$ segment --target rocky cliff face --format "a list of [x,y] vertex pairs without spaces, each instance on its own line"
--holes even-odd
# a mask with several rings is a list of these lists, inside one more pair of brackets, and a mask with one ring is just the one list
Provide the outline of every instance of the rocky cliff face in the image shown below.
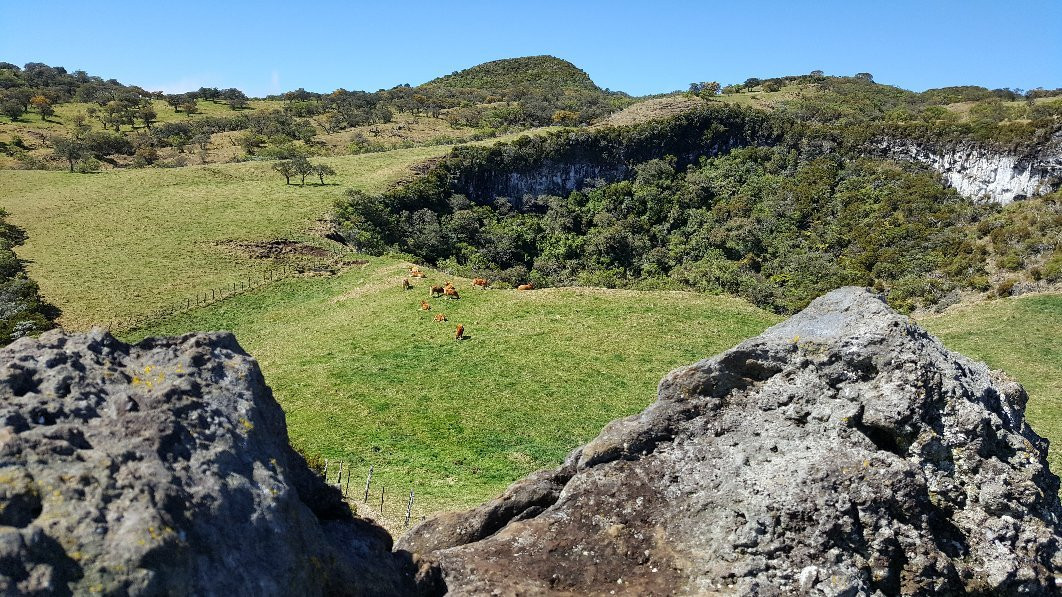
[[658,400],[640,414],[610,423],[594,441],[574,451],[560,468],[535,474],[514,485],[496,500],[467,512],[446,514],[425,521],[400,540],[397,548],[418,554],[422,590],[457,595],[494,594],[789,595],[1057,594],[1062,588],[1062,519],[1058,478],[1047,469],[1046,444],[1024,421],[1025,391],[1001,374],[944,348],[937,340],[863,289],[845,288],[815,300],[804,312],[721,355],[672,372],[660,384]]
[[403,594],[410,590],[400,562],[391,555],[391,538],[383,529],[353,516],[336,490],[325,485],[289,446],[284,417],[256,365],[229,334],[199,334],[127,345],[102,332],[78,335],[50,332],[37,339],[23,338],[0,351],[0,594],[154,594],[240,595]]
[[926,165],[941,173],[949,185],[968,198],[1006,204],[1016,200],[1052,192],[1062,184],[1062,143],[1055,143],[1036,151],[1021,153],[1005,153],[968,144],[962,144],[937,148],[911,141],[890,141],[882,144],[881,148],[892,157],[917,161]]

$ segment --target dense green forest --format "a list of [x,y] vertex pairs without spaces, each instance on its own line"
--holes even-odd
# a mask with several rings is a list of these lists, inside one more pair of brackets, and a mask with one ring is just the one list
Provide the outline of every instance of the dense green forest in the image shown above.
[[[485,276],[506,284],[570,285],[686,289],[735,294],[780,313],[795,312],[820,293],[845,284],[869,285],[887,291],[892,303],[905,311],[955,300],[959,290],[1009,295],[1021,284],[1062,281],[1062,211],[1058,194],[1005,207],[971,202],[943,185],[938,174],[920,166],[867,156],[864,145],[876,134],[896,134],[894,129],[794,121],[789,114],[714,104],[667,120],[582,133],[560,132],[483,148],[461,148],[412,183],[375,197],[353,192],[336,207],[346,240],[365,252],[399,250],[465,275]],[[516,196],[506,192],[511,181],[546,179],[572,165],[604,168],[616,183],[588,180],[579,191]],[[1056,119],[1037,122],[1038,130],[1059,130]]]
[[16,339],[52,328],[59,313],[58,309],[47,303],[41,298],[37,284],[27,277],[22,261],[17,257],[13,249],[24,242],[26,237],[22,229],[6,221],[7,213],[0,209],[0,345],[4,345]]

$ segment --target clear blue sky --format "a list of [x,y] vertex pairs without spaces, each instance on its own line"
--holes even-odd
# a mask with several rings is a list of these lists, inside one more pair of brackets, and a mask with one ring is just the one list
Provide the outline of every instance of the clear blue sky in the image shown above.
[[0,4],[0,60],[21,64],[33,60],[169,92],[208,86],[238,87],[255,96],[298,88],[327,92],[337,88],[374,90],[404,83],[416,84],[487,60],[548,53],[574,62],[602,86],[641,95],[685,88],[690,81],[715,80],[725,83],[822,69],[829,74],[873,73],[877,81],[916,90],[947,85],[976,84],[992,87],[1062,87],[1062,0],[892,0],[658,1],[653,2],[553,0],[516,1],[422,0],[358,2],[185,0],[174,2],[61,1],[37,2],[2,0]]

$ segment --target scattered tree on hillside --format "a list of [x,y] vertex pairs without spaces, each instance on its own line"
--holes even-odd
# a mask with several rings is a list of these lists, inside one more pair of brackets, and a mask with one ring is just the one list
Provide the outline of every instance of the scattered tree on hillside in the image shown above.
[[17,121],[26,111],[24,104],[16,99],[5,99],[0,102],[0,113],[8,117],[13,121]]
[[195,100],[190,100],[180,104],[180,111],[184,112],[185,114],[190,116],[199,112],[199,110]]
[[150,102],[146,102],[138,108],[137,116],[143,121],[146,128],[151,129],[152,124],[156,121],[158,116],[157,112]]
[[54,114],[54,108],[52,107],[52,103],[46,96],[39,94],[31,98],[30,103],[37,109],[41,116],[43,121],[47,121],[49,117]]
[[714,81],[709,82],[699,82],[691,83],[689,87],[689,93],[706,99],[709,99],[717,95],[720,91],[721,87],[719,83]]
[[782,83],[776,79],[773,79],[765,81],[761,84],[761,89],[765,92],[775,92],[779,91],[782,87]]
[[289,160],[294,173],[300,177],[300,186],[304,186],[306,177],[314,172],[314,167],[307,158],[301,155],[298,155],[290,160]]
[[324,185],[324,175],[332,176],[336,174],[333,168],[325,164],[317,164],[313,166],[313,171],[319,178],[321,186]]
[[56,136],[51,139],[54,155],[59,158],[67,161],[69,165],[69,171],[73,174],[75,165],[86,153],[84,141],[76,137]]
[[854,75],[855,78],[863,80],[870,82],[873,82],[873,74],[866,72],[861,72]]
[[304,186],[306,177],[310,175],[315,175],[319,177],[320,184],[324,185],[324,177],[335,175],[335,171],[329,166],[325,164],[312,164],[304,155],[298,154],[290,159],[282,160],[275,163],[272,167],[273,170],[284,176],[286,185],[291,185],[290,180],[292,176],[300,176],[300,186]]
[[272,168],[283,176],[284,176],[286,185],[290,185],[290,177],[295,174],[294,170],[290,161],[286,160],[275,162]]
[[188,101],[186,97],[182,94],[167,94],[164,98],[167,104],[168,104],[173,108],[175,113],[180,111],[181,106]]
[[761,85],[761,81],[759,78],[751,77],[744,81],[744,86],[747,91],[750,91],[757,86]]

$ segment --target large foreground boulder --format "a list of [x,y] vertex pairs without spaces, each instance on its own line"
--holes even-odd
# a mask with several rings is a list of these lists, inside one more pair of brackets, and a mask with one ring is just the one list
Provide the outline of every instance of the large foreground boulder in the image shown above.
[[672,372],[660,384],[658,400],[640,414],[613,422],[556,470],[539,472],[516,484],[496,500],[468,512],[439,515],[416,526],[397,544],[421,562],[417,581],[426,593],[527,595],[541,593],[659,595],[807,595],[1058,594],[1062,567],[1059,482],[1046,466],[1047,442],[1032,431],[1023,416],[1027,395],[1017,383],[943,347],[937,340],[863,289],[845,287],[816,300],[805,311],[721,355]]
[[102,332],[79,335],[48,332],[38,340],[25,338],[0,351],[0,594],[115,594],[234,595],[403,594],[410,588],[399,563],[391,553],[391,538],[383,529],[354,517],[336,490],[325,485],[289,446],[283,413],[267,387],[257,365],[229,334],[197,334],[127,345]]

